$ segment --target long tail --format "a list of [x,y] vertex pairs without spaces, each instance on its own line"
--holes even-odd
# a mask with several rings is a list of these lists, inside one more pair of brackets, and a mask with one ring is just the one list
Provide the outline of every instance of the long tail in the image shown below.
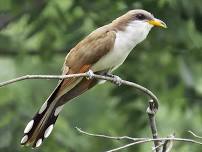
[[41,107],[30,122],[29,122],[24,130],[24,135],[22,139],[21,140],[21,145],[32,146],[33,148],[38,147],[42,144],[43,140],[49,136],[53,129],[55,123],[59,114],[63,107],[66,102],[81,94],[95,85],[97,82],[96,80],[92,80],[82,79],[77,85],[70,90],[61,97],[58,98],[58,95],[57,95],[61,88],[61,83],[57,86],[53,92],[46,101]]

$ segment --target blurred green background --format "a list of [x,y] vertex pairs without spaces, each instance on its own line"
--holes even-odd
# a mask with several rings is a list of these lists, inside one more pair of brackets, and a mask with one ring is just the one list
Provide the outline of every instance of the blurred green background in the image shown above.
[[[177,137],[193,137],[186,131],[191,130],[202,136],[202,31],[202,4],[201,0],[129,0],[93,0],[95,1],[80,0],[0,0],[0,81],[7,80],[19,76],[30,74],[60,74],[62,65],[65,57],[69,50],[85,36],[95,29],[105,24],[109,23],[114,19],[131,9],[140,8],[145,9],[153,13],[156,17],[161,19],[166,22],[169,28],[165,30],[158,28],[153,29],[146,40],[134,49],[126,61],[115,73],[124,79],[136,82],[152,90],[160,98],[160,107],[157,117],[158,128],[160,136],[164,137],[175,132]],[[42,104],[46,98],[57,84],[57,80],[28,80],[0,88],[0,152],[29,152],[34,151],[47,152],[51,151],[64,152],[99,152],[111,149],[126,144],[126,141],[116,141],[80,135],[73,127],[77,126],[89,132],[118,136],[126,135],[134,137],[150,137],[151,135],[148,124],[147,116],[145,112],[147,105],[147,99],[140,93],[129,87],[122,86],[117,87],[109,83],[97,86],[90,91],[66,105],[57,122],[54,131],[38,150],[33,150],[29,147],[21,147],[20,143],[23,133],[24,128],[27,123]],[[173,152],[198,152],[202,151],[202,147],[197,145],[177,142],[174,146]],[[134,146],[121,151],[126,152],[147,152],[151,151],[152,143],[142,145]]]

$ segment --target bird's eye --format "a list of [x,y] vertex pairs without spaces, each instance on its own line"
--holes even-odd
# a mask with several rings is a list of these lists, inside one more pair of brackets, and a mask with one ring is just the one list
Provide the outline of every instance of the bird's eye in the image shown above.
[[138,20],[142,20],[146,19],[146,16],[142,14],[137,14],[136,17]]

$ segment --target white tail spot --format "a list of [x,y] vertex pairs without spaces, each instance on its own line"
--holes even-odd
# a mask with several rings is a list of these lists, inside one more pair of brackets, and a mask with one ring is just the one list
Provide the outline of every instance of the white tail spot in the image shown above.
[[45,102],[41,107],[38,113],[41,114],[47,107],[47,102]]
[[34,120],[31,120],[27,125],[25,129],[24,128],[24,133],[28,133],[32,128],[34,123]]
[[62,109],[64,105],[60,105],[62,106],[57,107],[54,113],[54,116],[57,116],[60,112]]
[[44,134],[44,137],[47,138],[49,136],[53,129],[53,124],[49,126],[46,130]]
[[42,143],[42,139],[39,139],[36,143],[36,147],[39,147]]
[[28,135],[25,135],[21,140],[21,144],[24,144],[28,139]]

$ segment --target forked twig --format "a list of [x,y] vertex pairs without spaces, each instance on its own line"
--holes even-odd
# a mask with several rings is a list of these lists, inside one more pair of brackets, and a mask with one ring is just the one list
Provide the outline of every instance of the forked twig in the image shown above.
[[[75,127],[76,129],[79,133],[94,137],[98,137],[103,138],[117,140],[132,140],[134,141],[130,143],[107,151],[105,152],[113,152],[121,150],[129,147],[135,145],[140,144],[144,144],[149,142],[160,141],[162,142],[160,146],[164,146],[164,142],[165,144],[167,141],[171,142],[169,141],[175,142],[173,141],[183,142],[187,142],[189,143],[202,145],[202,142],[197,141],[192,139],[184,138],[177,138],[172,135],[171,137],[171,135],[165,138],[160,138],[156,139],[150,138],[135,138],[127,136],[122,136],[118,137],[105,135],[101,134],[95,134],[84,131],[81,129],[77,127]],[[156,147],[152,150],[154,150],[159,147]],[[170,145],[166,145],[169,147],[170,148]],[[165,151],[167,152],[168,152],[168,151]],[[168,150],[170,149],[167,149]]]

